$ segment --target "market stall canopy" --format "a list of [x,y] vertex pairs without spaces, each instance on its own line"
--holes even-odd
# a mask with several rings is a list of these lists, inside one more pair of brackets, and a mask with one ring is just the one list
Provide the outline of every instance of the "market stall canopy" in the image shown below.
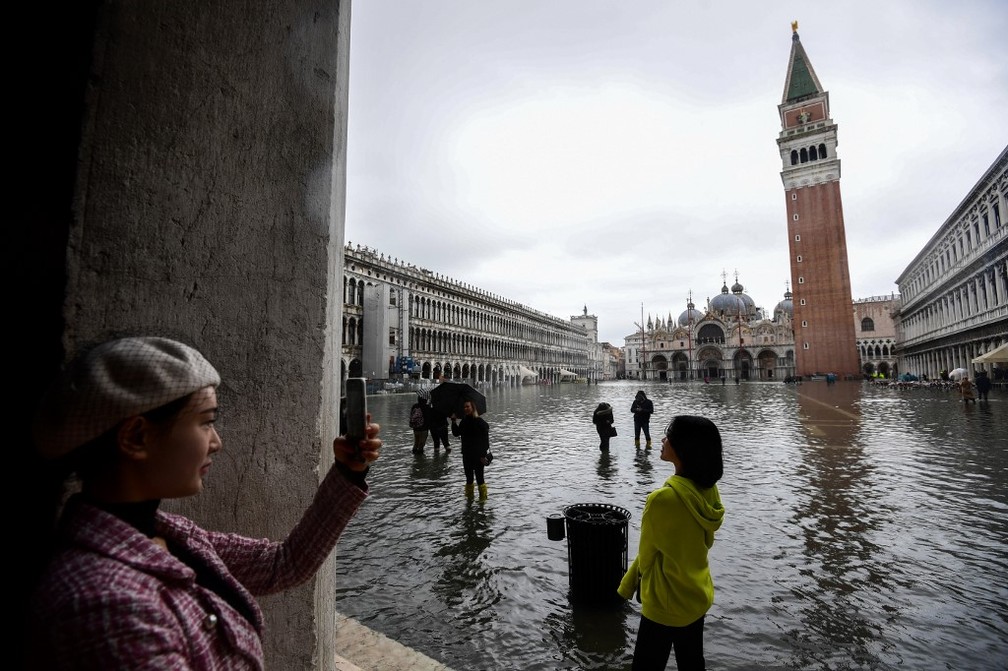
[[575,373],[565,369],[560,369],[559,374],[560,379],[570,377],[572,378],[577,376]]
[[984,364],[989,363],[1001,363],[1008,362],[1008,342],[990,351],[971,360],[975,364],[980,363]]
[[521,378],[532,377],[538,378],[538,374],[534,371],[524,366],[520,365],[519,368],[519,374]]

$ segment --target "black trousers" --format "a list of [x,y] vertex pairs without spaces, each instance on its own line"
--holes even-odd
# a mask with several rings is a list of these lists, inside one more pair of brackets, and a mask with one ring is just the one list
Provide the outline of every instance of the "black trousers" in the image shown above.
[[650,442],[651,438],[649,427],[649,418],[634,417],[635,441],[639,442],[641,433],[643,431],[646,440]]
[[600,444],[599,449],[604,452],[609,452],[611,433],[609,424],[598,424],[595,426],[600,438]]
[[433,439],[434,448],[436,449],[443,443],[444,447],[449,447],[449,430],[446,424],[442,426],[439,426],[430,428],[430,434]]
[[474,480],[476,484],[481,485],[485,484],[484,475],[484,465],[480,457],[463,452],[463,467],[467,485],[473,484]]
[[703,651],[703,631],[705,615],[685,627],[671,627],[659,624],[642,616],[635,646],[632,671],[663,671],[666,667],[672,648],[675,652],[677,671],[704,671],[706,667]]

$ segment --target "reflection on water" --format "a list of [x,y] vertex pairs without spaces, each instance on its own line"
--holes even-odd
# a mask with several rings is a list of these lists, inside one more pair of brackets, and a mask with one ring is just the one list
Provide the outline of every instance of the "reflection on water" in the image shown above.
[[[457,669],[628,669],[640,615],[636,602],[595,609],[573,604],[569,595],[567,542],[547,539],[546,517],[574,503],[609,503],[629,510],[629,556],[636,557],[642,502],[673,470],[658,458],[660,431],[674,414],[704,414],[720,426],[725,442],[725,476],[719,484],[727,515],[710,556],[717,594],[706,623],[708,664],[718,669],[1003,669],[1008,648],[1008,397],[964,407],[950,391],[901,392],[852,384],[645,385],[657,409],[651,426],[656,448],[635,450],[630,406],[638,383],[487,389],[491,441],[496,458],[487,471],[488,501],[467,501],[457,439],[451,451],[411,455],[412,434],[406,423],[412,395],[370,397],[369,407],[382,426],[385,450],[369,476],[373,493],[338,545],[338,608],[379,631]],[[601,400],[613,404],[618,432],[608,454],[601,454],[590,413]]]

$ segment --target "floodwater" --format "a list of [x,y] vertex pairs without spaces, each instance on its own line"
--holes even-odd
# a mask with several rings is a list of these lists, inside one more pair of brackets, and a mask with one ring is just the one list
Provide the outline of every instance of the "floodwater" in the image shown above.
[[[455,669],[518,670],[629,669],[639,621],[638,603],[586,607],[570,592],[567,542],[548,539],[546,518],[574,503],[604,503],[628,510],[629,560],[636,556],[643,499],[672,473],[671,464],[659,460],[661,430],[676,413],[706,415],[719,426],[724,442],[725,475],[718,485],[727,513],[710,554],[716,600],[706,619],[705,648],[709,668],[727,670],[1008,669],[1008,395],[996,391],[988,403],[964,406],[954,392],[933,390],[900,391],[857,383],[660,384],[621,381],[594,385],[572,384],[486,390],[494,462],[487,468],[488,500],[467,502],[458,439],[450,452],[414,456],[407,416],[415,395],[369,396],[369,410],[382,425],[383,453],[369,475],[372,494],[338,544],[337,608],[372,628]],[[653,449],[634,450],[630,406],[639,387],[654,401]],[[608,457],[601,454],[590,415],[600,400],[613,404],[618,432]]]

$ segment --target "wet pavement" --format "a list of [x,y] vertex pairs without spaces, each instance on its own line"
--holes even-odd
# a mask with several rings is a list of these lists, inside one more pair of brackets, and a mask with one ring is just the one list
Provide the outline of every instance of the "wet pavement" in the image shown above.
[[337,614],[336,659],[336,671],[452,671],[451,668],[366,627],[353,619],[341,614]]

